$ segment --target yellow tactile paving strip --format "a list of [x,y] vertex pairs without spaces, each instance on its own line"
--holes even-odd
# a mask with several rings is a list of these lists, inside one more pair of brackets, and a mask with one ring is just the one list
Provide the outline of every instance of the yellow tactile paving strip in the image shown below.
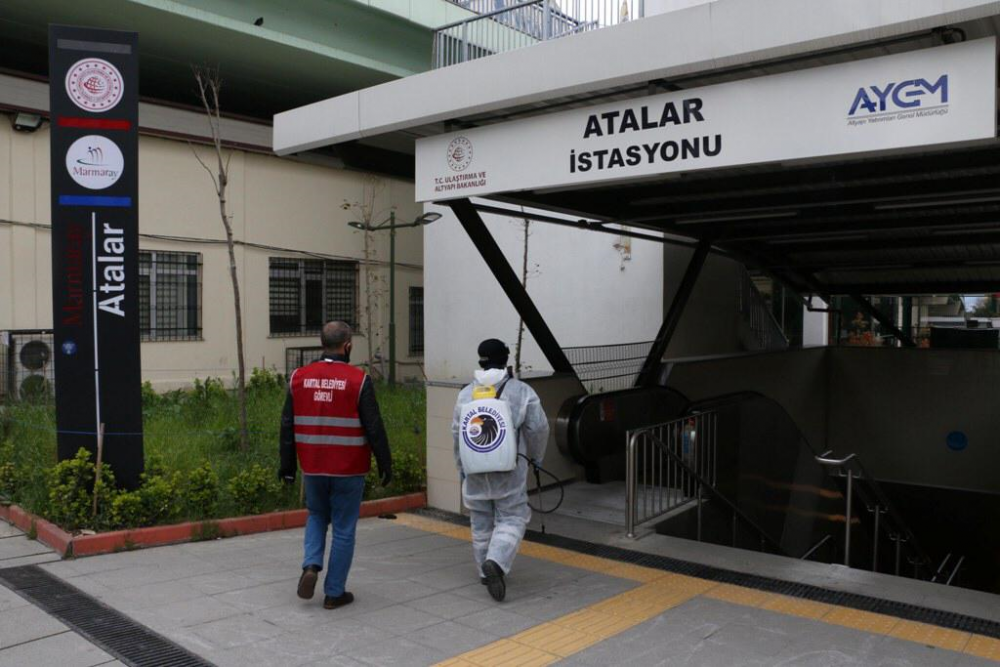
[[[588,555],[526,541],[519,552],[525,555],[636,582],[640,586],[572,613],[439,663],[440,667],[492,667],[549,665],[623,632],[693,598],[701,596],[736,604],[819,621],[975,656],[1000,662],[1000,640],[890,616],[775,594],[730,584],[724,584]],[[400,514],[397,521],[406,526],[459,539],[470,540],[469,528],[412,514]]]

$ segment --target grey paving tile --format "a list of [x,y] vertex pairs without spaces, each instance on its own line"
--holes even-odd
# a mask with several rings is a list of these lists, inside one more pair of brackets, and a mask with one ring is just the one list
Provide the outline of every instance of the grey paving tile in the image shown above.
[[488,604],[485,600],[479,601],[445,592],[428,595],[406,602],[407,606],[430,613],[443,618],[452,619],[468,615],[494,607],[495,603]]
[[405,634],[405,638],[452,656],[483,646],[497,640],[497,636],[489,632],[473,628],[450,621],[446,621]]
[[345,655],[336,655],[314,662],[309,663],[304,667],[371,667],[368,664]]
[[230,571],[221,571],[195,576],[172,582],[171,585],[184,586],[205,595],[213,595],[257,586],[263,583],[273,583],[255,578],[243,573]]
[[322,597],[318,596],[312,600],[304,600],[296,599],[286,604],[254,612],[254,616],[267,622],[280,627],[289,632],[296,632],[308,628],[313,628],[345,618],[341,613],[350,607],[336,610],[327,610],[322,607]]
[[498,605],[493,608],[456,618],[455,622],[465,626],[485,631],[500,637],[507,637],[539,624],[539,621],[530,617],[501,609]]
[[347,587],[355,589],[356,594],[374,594],[399,603],[425,598],[438,594],[438,590],[409,579],[390,581],[382,581],[355,586],[353,581],[349,578]]
[[92,667],[113,661],[112,657],[91,644],[75,633],[65,633],[14,646],[0,651],[0,667]]
[[0,648],[7,647],[69,631],[68,627],[33,605],[26,605],[0,612]]
[[14,536],[22,536],[24,535],[23,531],[4,521],[0,520],[0,538],[6,538]]
[[295,587],[289,585],[285,582],[278,582],[269,584],[263,584],[249,588],[240,589],[212,596],[212,599],[243,611],[255,611],[286,604],[296,596]]
[[358,659],[366,663],[383,667],[391,667],[397,665],[409,667],[420,667],[426,665],[433,665],[455,655],[450,652],[445,652],[431,648],[402,637],[396,637],[380,641],[368,643],[345,652],[347,656]]
[[[183,580],[161,582],[123,590],[104,587],[104,590],[94,590],[91,594],[106,601],[117,609],[126,612],[162,606],[203,597],[203,593],[193,587],[185,585]],[[88,583],[96,583],[99,587],[104,585],[96,582],[89,582],[79,581],[84,585],[81,590],[85,588]]]
[[169,636],[172,638],[182,636],[194,636],[205,642],[205,647],[211,649],[225,649],[253,643],[272,638],[283,633],[284,629],[265,620],[250,614],[243,614],[172,632]]
[[182,601],[155,608],[134,611],[127,614],[132,618],[156,630],[163,632],[177,627],[192,626],[240,614],[246,610],[219,601],[214,597],[203,597]]
[[9,561],[13,559],[42,554],[50,554],[53,550],[36,540],[31,540],[24,538],[13,537],[0,540],[0,566],[4,566],[5,562]]
[[421,628],[440,623],[444,620],[439,616],[404,605],[395,605],[385,608],[355,616],[356,620],[364,624],[389,632],[402,635]]
[[385,632],[363,624],[351,618],[342,618],[334,622],[292,633],[286,633],[267,640],[230,650],[225,660],[237,654],[244,662],[228,663],[214,660],[218,652],[206,653],[207,658],[221,665],[228,664],[250,665],[254,664],[295,665],[318,662],[339,654],[350,654],[351,650],[388,641],[390,638]]
[[38,565],[60,561],[60,556],[54,552],[49,551],[35,555],[30,555],[6,559],[0,562],[0,569],[30,565]]
[[636,582],[600,575],[594,575],[580,579],[564,582],[543,590],[536,594],[533,589],[516,586],[512,580],[507,590],[507,599],[503,605],[510,610],[543,621],[550,620],[634,588]]
[[8,589],[0,585],[0,613],[8,610],[26,606],[30,604],[29,602],[9,589]]
[[478,583],[478,578],[475,567],[470,558],[469,567],[451,567],[429,571],[416,571],[411,573],[410,578],[422,584],[436,589],[440,591],[450,591],[467,586],[473,583]]

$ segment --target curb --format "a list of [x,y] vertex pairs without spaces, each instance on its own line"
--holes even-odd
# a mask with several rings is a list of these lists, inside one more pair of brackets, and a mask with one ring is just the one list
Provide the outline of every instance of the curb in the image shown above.
[[[90,535],[74,535],[43,519],[27,512],[17,505],[0,506],[0,518],[27,533],[34,527],[37,540],[53,549],[64,558],[104,554],[135,548],[160,546],[221,537],[228,537],[304,527],[309,512],[304,509],[275,512],[260,515],[246,516],[109,532]],[[400,512],[427,507],[426,491],[412,494],[362,502],[359,518],[375,517],[382,514]]]

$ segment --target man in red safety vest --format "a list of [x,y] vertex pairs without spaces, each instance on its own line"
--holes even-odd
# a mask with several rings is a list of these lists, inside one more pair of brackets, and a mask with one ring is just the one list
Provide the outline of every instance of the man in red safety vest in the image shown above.
[[352,330],[345,322],[329,322],[322,328],[321,341],[324,351],[320,360],[294,371],[289,379],[289,390],[282,416],[279,477],[286,483],[294,483],[296,473],[296,456],[302,469],[308,515],[304,541],[305,556],[298,586],[298,597],[312,599],[319,572],[323,569],[327,527],[331,523],[333,535],[324,587],[324,608],[333,609],[351,603],[355,597],[345,587],[354,552],[355,533],[364,487],[365,476],[369,471],[373,452],[377,462],[382,487],[391,482],[391,455],[387,437],[374,392],[373,382],[363,370],[350,365]]

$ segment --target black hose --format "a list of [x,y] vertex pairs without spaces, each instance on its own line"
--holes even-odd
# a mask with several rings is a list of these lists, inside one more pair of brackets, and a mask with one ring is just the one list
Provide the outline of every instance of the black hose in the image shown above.
[[[563,482],[555,475],[549,471],[536,464],[524,454],[518,453],[519,457],[524,458],[532,469],[534,473],[536,481],[536,487],[539,499],[539,506],[536,507],[529,502],[528,505],[532,510],[541,514],[549,514],[553,513],[561,507],[565,497],[565,490]],[[550,509],[541,509],[541,496],[542,492],[541,475],[543,473],[552,479],[558,487],[560,492],[559,501]]]

